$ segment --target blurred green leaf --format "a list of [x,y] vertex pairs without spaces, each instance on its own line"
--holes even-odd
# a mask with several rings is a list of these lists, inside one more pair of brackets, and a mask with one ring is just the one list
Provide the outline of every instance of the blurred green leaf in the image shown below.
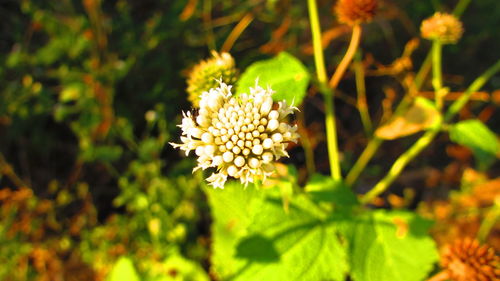
[[455,142],[471,149],[478,162],[479,169],[487,169],[495,160],[500,149],[499,142],[496,135],[488,127],[478,120],[465,120],[457,123],[450,128],[450,139]]
[[215,222],[212,231],[214,240],[212,261],[214,266],[213,271],[223,279],[232,278],[239,280],[344,280],[347,269],[346,254],[345,250],[337,238],[335,221],[331,219],[304,195],[299,195],[291,199],[287,213],[283,207],[278,189],[262,189],[258,190],[252,186],[245,188],[237,183],[229,183],[224,190],[216,189],[207,189],[210,205]]
[[200,265],[196,263],[185,258],[177,253],[173,253],[166,259],[163,265],[164,269],[167,273],[160,277],[151,279],[150,281],[208,281],[210,280],[207,274]]
[[277,56],[271,59],[256,62],[249,66],[238,81],[237,88],[237,94],[248,93],[250,87],[254,87],[256,83],[256,79],[258,79],[258,84],[265,88],[268,86],[274,90],[273,99],[276,101],[286,100],[288,104],[300,105],[305,96],[310,77],[308,72],[304,65],[297,59],[286,52],[282,52]]
[[358,201],[355,194],[353,193],[351,189],[346,186],[342,183],[336,181],[330,177],[318,174],[314,174],[306,185],[305,190],[311,195],[313,200],[319,202],[329,202],[333,203],[338,206],[348,207],[352,207],[358,205]]
[[125,256],[121,256],[118,260],[113,267],[113,268],[107,278],[107,281],[140,281],[140,279],[134,267],[133,263],[131,259]]
[[89,162],[96,161],[111,162],[117,160],[122,155],[123,151],[122,147],[117,145],[111,145],[107,146],[91,146],[81,152],[82,159]]
[[66,102],[78,100],[81,96],[84,90],[84,85],[80,83],[73,83],[68,85],[62,90],[60,94],[59,99],[61,102]]
[[438,259],[437,251],[433,240],[427,233],[430,223],[409,212],[390,212],[381,210],[369,213],[363,216],[357,217],[353,223],[352,233],[347,235],[351,245],[351,273],[354,281],[376,281],[380,280],[389,281],[416,281],[423,280],[433,268],[434,264]]

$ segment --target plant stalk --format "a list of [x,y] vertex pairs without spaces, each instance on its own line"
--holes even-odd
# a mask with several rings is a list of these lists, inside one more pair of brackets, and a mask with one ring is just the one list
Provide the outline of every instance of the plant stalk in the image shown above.
[[451,120],[460,109],[466,104],[473,92],[475,92],[481,88],[493,75],[500,71],[500,60],[499,60],[472,83],[465,92],[460,99],[456,100],[449,109],[445,116],[444,120],[429,130],[412,146],[397,159],[385,177],[371,190],[362,197],[361,202],[364,204],[371,202],[375,197],[384,192],[397,177],[410,161],[422,151],[425,147],[429,145],[440,130],[444,122]]
[[358,51],[358,55],[356,56],[354,64],[353,63],[354,68],[356,84],[357,92],[357,107],[360,114],[361,119],[365,133],[369,137],[371,136],[373,128],[371,119],[369,114],[366,96],[365,75],[364,71],[364,67],[361,60],[361,55]]
[[441,110],[443,106],[443,101],[444,93],[442,90],[443,85],[442,78],[442,43],[437,39],[433,41],[432,50],[432,63],[433,77],[432,82],[435,93],[435,101],[437,109]]
[[331,176],[336,180],[341,180],[340,164],[339,161],[336,126],[335,121],[335,113],[334,108],[333,93],[327,86],[327,77],[323,54],[323,50],[321,44],[321,31],[319,23],[319,19],[317,9],[317,5],[315,0],[308,0],[308,6],[313,43],[314,56],[318,81],[320,85],[320,92],[324,95],[325,103],[325,122],[327,137],[327,142]]
[[247,13],[238,23],[233,29],[223,44],[221,48],[220,52],[229,52],[232,47],[236,41],[243,32],[249,25],[252,21],[253,21],[254,17],[251,13]]
[[[350,185],[354,184],[361,173],[367,164],[375,154],[378,148],[383,142],[383,140],[375,136],[374,135],[365,148],[361,156],[356,162],[353,167],[349,172],[346,178],[346,182]],[[416,75],[414,81],[414,87],[413,91],[416,93],[420,90],[431,68],[432,52],[429,52]],[[453,12],[454,16],[460,17],[472,0],[460,0]],[[411,102],[412,98],[406,94],[396,109],[395,115],[396,115],[405,108]],[[456,112],[450,115],[451,117],[445,117],[445,121],[449,120]],[[467,99],[464,94],[461,99]],[[470,97],[470,96],[474,91],[468,92]],[[462,106],[457,104],[457,108]]]
[[496,198],[494,202],[494,204],[488,212],[486,216],[483,220],[478,231],[477,236],[478,240],[482,243],[485,243],[488,237],[488,236],[492,229],[499,220],[500,216],[500,198]]
[[345,182],[347,186],[351,186],[355,183],[359,176],[380,146],[384,140],[375,136],[374,136],[369,142],[358,159],[354,165],[350,170],[346,177]]
[[21,188],[29,187],[29,185],[27,184],[17,175],[12,167],[7,161],[2,153],[0,153],[0,175],[4,175],[9,178],[9,179],[16,187]]
[[351,41],[348,48],[343,58],[339,64],[335,72],[329,82],[329,86],[333,89],[336,89],[347,68],[352,60],[355,54],[360,42],[362,32],[361,25],[357,24],[353,26]]

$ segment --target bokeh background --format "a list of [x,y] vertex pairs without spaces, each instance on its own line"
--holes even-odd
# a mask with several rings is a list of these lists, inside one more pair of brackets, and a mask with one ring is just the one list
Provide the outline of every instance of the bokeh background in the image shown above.
[[[0,265],[0,280],[109,280],[118,263],[124,273],[131,260],[142,280],[209,280],[210,216],[205,197],[200,187],[203,180],[201,173],[191,174],[195,159],[185,157],[168,145],[169,141],[178,142],[181,111],[191,109],[186,92],[186,77],[193,66],[210,55],[210,51],[228,47],[227,37],[242,23],[248,23],[229,49],[241,71],[253,62],[272,57],[283,51],[294,54],[314,73],[310,28],[305,1],[277,0],[0,0]],[[486,171],[476,170],[471,152],[440,137],[396,182],[393,196],[380,201],[379,206],[389,208],[408,207],[442,222],[433,230],[438,244],[461,232],[477,232],[483,215],[482,208],[490,206],[500,188],[498,163]],[[419,23],[437,10],[451,12],[459,0],[382,0],[375,20],[363,26],[362,53],[367,76],[368,102],[374,120],[380,120],[402,93],[401,80],[418,69],[426,57],[431,42],[419,40]],[[446,46],[443,53],[445,83],[454,91],[464,90],[470,82],[500,57],[500,7],[496,0],[482,0],[469,3],[462,17],[466,33],[458,45]],[[338,104],[339,139],[344,169],[348,169],[367,142],[353,100],[355,96],[354,76],[349,71],[340,85]],[[319,172],[328,173],[321,98],[311,92],[301,109],[300,127],[308,136]],[[350,38],[350,29],[338,23],[333,12],[334,1],[318,0],[329,74],[342,57]],[[496,75],[461,114],[461,118],[479,117],[495,132],[499,132],[500,78]],[[411,137],[383,147],[357,188],[362,193],[382,176],[392,160],[416,139]],[[299,145],[291,148],[292,158],[285,162],[297,167],[300,183],[307,178],[304,150]],[[417,48],[408,57],[403,56],[406,44],[413,38]],[[490,244],[500,250],[497,227],[490,235]],[[488,186],[478,193],[474,189],[479,183]],[[430,83],[423,86],[423,95],[432,89]],[[472,186],[467,192],[459,188],[465,184]]]

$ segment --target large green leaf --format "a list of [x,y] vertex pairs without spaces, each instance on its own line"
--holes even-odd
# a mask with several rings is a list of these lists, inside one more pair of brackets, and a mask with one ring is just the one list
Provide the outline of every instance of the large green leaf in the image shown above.
[[243,262],[234,258],[236,255],[236,248],[240,238],[248,234],[248,228],[263,203],[263,193],[258,192],[255,188],[249,187],[245,189],[239,184],[232,182],[226,184],[224,190],[218,189],[206,188],[213,219],[212,228],[213,243],[212,246],[212,257],[213,271],[220,276],[228,276],[236,272],[238,268],[242,266]]
[[431,223],[418,217],[414,213],[400,211],[392,212],[380,210],[369,213],[356,218],[352,232],[347,235],[351,243],[351,275],[355,281],[419,281],[424,279],[432,269],[438,258],[437,250],[433,241],[426,233]]
[[450,139],[455,142],[470,148],[473,152],[478,162],[479,169],[486,169],[494,162],[499,151],[500,147],[497,137],[488,127],[478,120],[467,120],[459,122],[451,127],[450,132]]
[[212,258],[213,270],[221,279],[250,280],[344,280],[347,270],[346,253],[343,246],[338,239],[335,221],[330,218],[321,210],[305,195],[298,195],[291,199],[288,206],[288,212],[285,212],[278,190],[258,190],[253,187],[244,188],[239,184],[228,184],[224,190],[207,190],[208,195],[214,220],[213,229],[213,254]]
[[269,85],[275,92],[272,98],[276,101],[286,100],[288,104],[300,105],[305,96],[310,77],[308,72],[304,65],[297,59],[286,52],[282,52],[277,56],[271,59],[256,62],[249,66],[241,76],[237,84],[237,94],[248,93],[250,87],[254,87],[257,79],[259,84],[265,88]]

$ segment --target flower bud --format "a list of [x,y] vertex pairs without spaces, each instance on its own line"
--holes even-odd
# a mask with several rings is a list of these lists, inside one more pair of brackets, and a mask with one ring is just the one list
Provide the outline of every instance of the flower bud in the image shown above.
[[187,82],[188,86],[187,88],[188,98],[194,107],[203,107],[204,105],[200,104],[200,95],[204,92],[208,91],[213,88],[215,88],[219,85],[217,79],[221,79],[225,82],[231,84],[235,82],[237,78],[237,71],[234,60],[229,53],[218,53],[214,51],[212,53],[212,58],[205,60],[194,66],[189,75]]
[[463,33],[463,29],[462,24],[456,17],[450,14],[437,12],[431,17],[424,20],[421,25],[420,31],[423,38],[431,40],[439,40],[443,44],[455,44],[461,37]]
[[351,25],[359,24],[363,22],[367,22],[371,20],[374,16],[376,12],[377,6],[377,0],[338,0],[337,4],[336,4],[334,9],[339,21],[346,24]]

